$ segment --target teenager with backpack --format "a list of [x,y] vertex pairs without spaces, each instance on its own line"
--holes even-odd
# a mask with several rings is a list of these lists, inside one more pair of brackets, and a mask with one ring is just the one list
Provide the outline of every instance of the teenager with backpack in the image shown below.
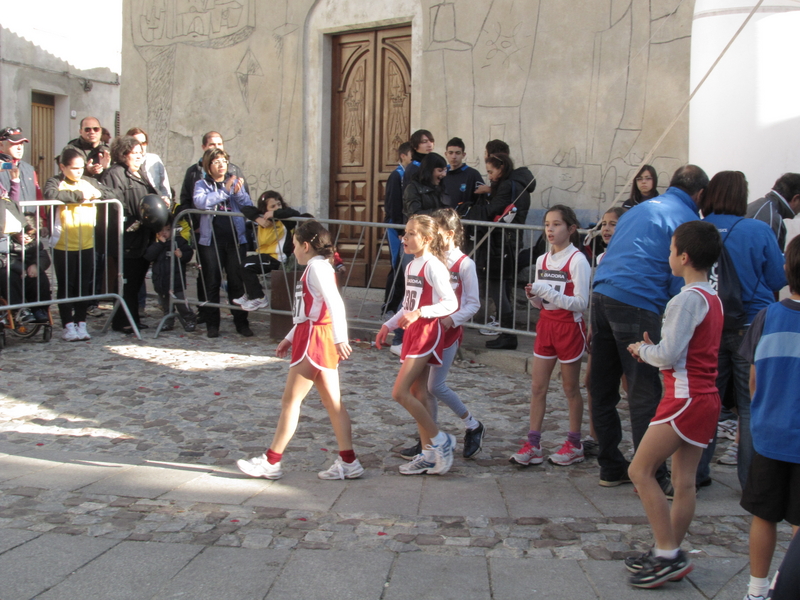
[[[748,183],[743,173],[738,171],[721,171],[712,178],[701,203],[704,219],[716,226],[723,241],[724,250],[711,279],[716,286],[723,304],[725,320],[719,354],[717,385],[721,397],[725,397],[726,388],[730,383],[734,386],[735,408],[739,418],[738,475],[740,483],[744,487],[753,453],[752,438],[750,432],[750,402],[749,383],[750,365],[739,354],[739,348],[751,322],[759,311],[775,301],[774,293],[786,285],[783,255],[769,226],[762,221],[746,218]],[[698,467],[696,483],[699,487],[711,484],[709,464],[716,448],[716,437],[705,451]],[[736,298],[737,279],[739,298]],[[725,264],[728,260],[733,269]]]

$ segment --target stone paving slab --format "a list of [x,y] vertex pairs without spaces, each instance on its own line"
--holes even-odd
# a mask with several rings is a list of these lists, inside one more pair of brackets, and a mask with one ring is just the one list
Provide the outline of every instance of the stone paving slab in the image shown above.
[[237,548],[206,548],[158,590],[151,600],[203,599],[224,600],[260,600],[264,598],[289,557],[289,551],[271,550],[248,550]]
[[55,467],[58,463],[26,457],[13,455],[5,455],[1,457],[4,467],[0,473],[0,481],[5,481],[32,474]]
[[480,557],[462,557],[457,561],[441,556],[427,556],[419,554],[402,554],[396,559],[383,599],[388,600],[415,600],[421,598],[428,598],[440,600],[462,600],[466,598],[490,598],[491,594],[486,558]]
[[41,533],[19,529],[3,529],[0,538],[0,554],[4,553],[9,550],[25,543],[41,535]]
[[245,502],[245,506],[260,506],[299,510],[318,511],[329,511],[347,485],[344,481],[323,481],[306,473],[288,472],[282,479],[274,481],[262,480],[263,490]]
[[581,568],[580,563],[574,560],[562,560],[558,561],[543,559],[524,560],[495,558],[489,560],[492,588],[492,596],[494,600],[540,599],[563,598],[573,600],[593,600],[597,597],[591,583]]
[[509,513],[495,477],[479,475],[479,476],[455,478],[439,477],[426,478],[423,486],[419,514],[435,516],[461,515],[465,517],[508,517]]
[[169,500],[218,504],[241,504],[256,495],[264,491],[265,480],[261,479],[245,478],[238,472],[216,470],[206,473],[183,484],[160,496],[161,499]]
[[133,466],[84,488],[84,492],[90,494],[112,494],[154,499],[185,483],[202,476],[204,473],[188,466],[184,468],[170,468],[166,469],[153,466]]
[[140,542],[121,542],[110,550],[76,571],[47,592],[37,597],[42,600],[85,600],[89,598],[102,598],[106,600],[148,600],[194,558],[203,548],[202,546],[182,544],[164,544]]
[[107,466],[63,463],[52,463],[59,468],[46,469],[15,478],[11,481],[16,485],[21,486],[70,491],[82,488],[109,477],[117,475],[122,471],[133,467],[127,466]]
[[[293,600],[316,597],[328,600],[352,600],[377,599],[381,597],[388,574],[394,560],[394,554],[390,552],[319,552],[301,549],[292,554],[265,600]],[[310,595],[308,590],[319,590]]]
[[77,538],[67,535],[45,534],[29,542],[5,553],[0,556],[0,597],[4,600],[28,600],[57,585],[72,573],[85,565],[117,544],[115,540],[91,538]]
[[[500,485],[511,516],[518,517],[598,517],[602,514],[575,486],[571,477],[565,480],[557,475],[553,477],[546,472],[536,471],[536,466],[527,468],[526,477],[502,478]],[[641,502],[638,508],[641,514]]]
[[338,513],[373,513],[418,515],[423,484],[425,477],[400,476],[382,476],[369,469],[358,485],[349,485],[335,503],[331,509]]
[[596,590],[599,598],[613,598],[617,600],[640,600],[646,594],[657,594],[659,600],[705,600],[705,596],[693,586],[687,578],[677,582],[669,582],[656,591],[637,589],[626,585],[629,575],[623,564],[618,562],[613,567],[593,561],[586,561],[583,565],[586,575]]

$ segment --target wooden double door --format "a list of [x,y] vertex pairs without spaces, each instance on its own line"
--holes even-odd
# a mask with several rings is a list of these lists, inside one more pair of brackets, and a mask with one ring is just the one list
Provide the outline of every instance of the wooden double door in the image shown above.
[[[411,72],[410,67],[411,27],[402,27],[344,34],[333,38],[331,164],[330,216],[335,219],[365,222],[383,222],[385,186],[388,177],[398,164],[397,148],[410,137]],[[369,228],[366,232],[361,226],[342,226],[338,234],[338,250],[348,266],[355,260],[350,277],[350,285],[367,286],[376,259],[378,267],[373,276],[372,287],[383,287],[390,264],[388,245],[384,241],[382,253],[380,249],[384,229]]]

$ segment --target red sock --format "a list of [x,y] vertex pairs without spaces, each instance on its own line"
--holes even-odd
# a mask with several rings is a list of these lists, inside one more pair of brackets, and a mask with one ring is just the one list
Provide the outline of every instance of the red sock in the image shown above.
[[275,464],[280,462],[282,457],[282,453],[277,453],[271,450],[272,449],[267,449],[266,453],[267,459],[269,464]]
[[354,450],[350,449],[351,450],[343,450],[339,452],[339,454],[343,461],[347,463],[351,463],[356,460],[356,456]]

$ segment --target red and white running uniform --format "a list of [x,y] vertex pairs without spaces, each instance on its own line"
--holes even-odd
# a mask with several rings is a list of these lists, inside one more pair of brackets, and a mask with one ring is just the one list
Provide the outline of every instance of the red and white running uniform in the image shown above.
[[549,252],[537,259],[535,282],[532,287],[531,303],[541,310],[537,325],[534,346],[534,356],[550,360],[556,358],[563,363],[575,362],[583,356],[586,348],[586,327],[582,314],[588,306],[589,286],[591,267],[583,254],[571,244],[566,248],[558,253]]
[[420,309],[420,318],[406,328],[403,338],[401,361],[407,358],[416,358],[430,355],[429,363],[440,366],[444,344],[444,333],[439,318],[449,315],[458,308],[458,301],[450,282],[450,273],[445,265],[431,254],[427,252],[416,258],[407,266],[405,274],[405,295],[401,309],[384,324],[390,331],[396,329],[401,318],[405,313]]
[[347,324],[343,302],[338,290],[334,269],[330,262],[322,256],[316,256],[310,259],[304,272],[296,286],[293,314],[294,326],[285,338],[292,343],[291,366],[299,364],[305,357],[318,369],[336,370],[340,359],[334,345],[348,341]]
[[670,300],[666,307],[662,329],[662,341],[656,345],[642,345],[638,353],[644,362],[660,368],[664,376],[665,393],[650,424],[670,423],[678,435],[687,442],[705,448],[715,435],[720,406],[720,400],[716,384],[719,347],[724,319],[722,305],[716,293],[707,282],[685,285],[679,294]]
[[460,343],[463,337],[463,324],[468,321],[476,314],[480,307],[479,287],[476,267],[474,261],[463,253],[459,248],[455,248],[446,255],[447,266],[450,273],[450,281],[458,302],[458,310],[449,316],[453,319],[453,327],[445,330],[444,348],[448,348],[455,343]]

